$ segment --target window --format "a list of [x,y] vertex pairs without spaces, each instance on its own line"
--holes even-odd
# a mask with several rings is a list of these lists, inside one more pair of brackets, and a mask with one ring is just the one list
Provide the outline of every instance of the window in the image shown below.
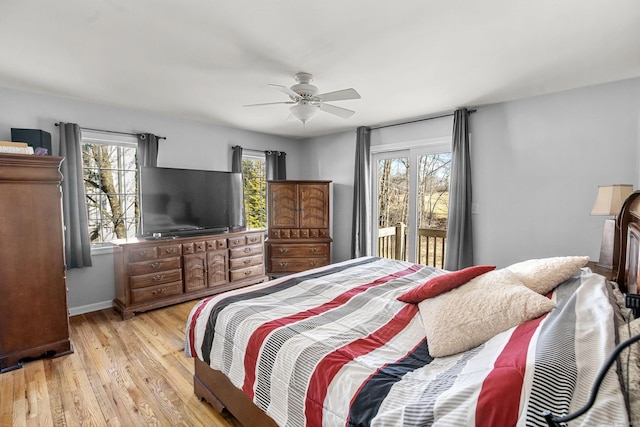
[[265,159],[264,154],[259,152],[253,153],[243,153],[242,162],[242,168],[244,183],[244,195],[246,222],[247,228],[265,228],[267,223],[266,200],[266,182]]
[[374,201],[373,206],[378,221],[373,230],[374,251],[378,256],[409,261],[442,268],[444,261],[451,162],[450,139],[442,140],[438,139],[401,147],[396,146],[372,147]]
[[137,139],[133,136],[82,131],[82,142],[83,174],[89,225],[89,234],[92,244],[97,244],[121,238],[134,237],[138,234],[139,217],[138,192]]

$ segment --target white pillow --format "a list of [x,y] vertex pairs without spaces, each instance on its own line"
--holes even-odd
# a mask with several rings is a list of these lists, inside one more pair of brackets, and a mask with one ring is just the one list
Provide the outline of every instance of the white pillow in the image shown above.
[[433,298],[423,300],[418,305],[425,329],[429,352],[434,357],[442,357],[465,351],[478,346],[498,334],[522,323],[536,318],[550,311],[556,305],[550,299],[534,292],[523,285],[513,273],[505,269],[501,269],[486,273],[457,288]]
[[566,257],[555,257],[539,259],[533,259],[517,263],[506,268],[512,272],[530,289],[540,294],[546,294],[563,282],[571,277],[580,268],[586,266],[589,261],[589,257],[585,256],[568,256]]

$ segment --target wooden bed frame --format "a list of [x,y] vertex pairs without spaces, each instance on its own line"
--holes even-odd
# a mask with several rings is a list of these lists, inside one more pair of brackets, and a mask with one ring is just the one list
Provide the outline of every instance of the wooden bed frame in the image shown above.
[[[227,410],[244,426],[261,427],[273,427],[277,426],[274,420],[255,405],[241,390],[237,389],[223,373],[210,367],[198,358],[194,358],[195,363],[194,384],[195,394],[202,400],[206,400],[218,413]],[[614,244],[614,267],[613,277],[624,293],[629,287],[633,288],[640,275],[638,269],[640,265],[638,258],[640,251],[640,191],[636,191],[626,200],[616,221],[616,234]],[[631,259],[627,259],[628,240],[630,244],[629,253],[636,254]],[[633,237],[633,233],[636,233],[637,238]],[[632,238],[629,239],[630,229]]]
[[221,372],[210,367],[204,362],[197,358],[194,358],[195,363],[194,384],[194,389],[196,396],[210,404],[216,411],[220,413],[224,410],[230,412],[243,426],[260,427],[277,427],[277,423],[270,417],[253,403],[241,390],[235,387],[227,377]]
[[614,280],[619,286],[622,292],[638,293],[637,285],[637,281],[640,275],[638,274],[640,265],[638,257],[640,256],[640,191],[636,191],[626,199],[616,220],[616,234],[614,242]]

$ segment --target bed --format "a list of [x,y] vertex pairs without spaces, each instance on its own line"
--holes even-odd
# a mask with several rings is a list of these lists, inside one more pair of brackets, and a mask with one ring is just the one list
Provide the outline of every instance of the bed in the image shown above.
[[[619,288],[586,267],[586,257],[560,257],[527,261],[500,269],[484,266],[485,270],[458,274],[410,263],[366,256],[207,298],[194,306],[187,321],[185,353],[195,360],[194,393],[220,411],[227,409],[245,426],[386,426],[415,425],[468,426],[547,425],[542,412],[564,415],[577,411],[587,403],[598,371],[619,342],[618,332],[629,320]],[[618,362],[604,377],[593,407],[569,425],[629,425],[629,375]],[[626,290],[628,271],[637,268],[637,260],[627,258],[628,229],[640,216],[621,214],[619,245],[620,284]]]

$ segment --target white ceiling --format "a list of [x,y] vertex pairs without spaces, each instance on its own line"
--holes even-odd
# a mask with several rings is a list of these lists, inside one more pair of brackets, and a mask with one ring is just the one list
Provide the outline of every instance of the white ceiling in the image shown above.
[[[0,0],[0,86],[143,110],[288,137],[303,138],[443,113],[462,106],[476,106],[640,76],[640,0],[631,0],[279,0]],[[298,120],[289,119],[288,105],[242,107],[253,103],[287,101],[287,96],[267,84],[293,85],[293,75],[302,70],[313,74],[321,93],[354,87],[363,99],[333,103],[357,112],[347,120],[320,111],[304,128]]]

